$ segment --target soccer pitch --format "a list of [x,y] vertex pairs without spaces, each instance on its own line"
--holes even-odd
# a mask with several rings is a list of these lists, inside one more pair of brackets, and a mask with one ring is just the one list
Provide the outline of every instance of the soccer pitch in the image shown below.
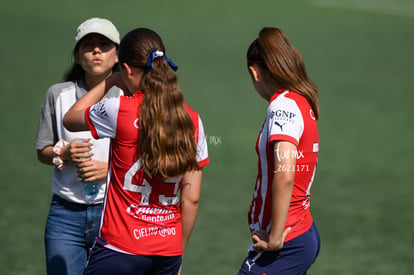
[[412,120],[414,116],[412,80],[414,59],[414,3],[405,0],[385,1],[364,0],[246,1],[159,1],[51,1],[5,0],[0,7],[2,98],[0,102],[1,141],[0,178],[3,189],[0,195],[0,274],[45,274],[43,235],[51,194],[51,167],[38,163],[33,145],[41,103],[48,86],[62,80],[62,75],[72,62],[71,55],[76,26],[89,17],[104,17],[114,21],[122,35],[136,27],[150,27],[162,36],[169,56],[179,65],[178,78],[188,104],[201,114],[209,145],[210,164],[205,168],[199,215],[185,255],[182,274],[217,275],[236,274],[245,256],[250,241],[247,216],[257,171],[257,158],[254,147],[268,105],[254,91],[247,71],[245,56],[247,48],[263,26],[275,26],[285,31],[296,48],[302,53],[308,73],[320,90],[320,154],[316,178],[312,191],[311,211],[321,233],[321,253],[308,274],[409,274],[414,267],[412,254],[414,218],[411,208],[413,188],[411,173],[414,131]]

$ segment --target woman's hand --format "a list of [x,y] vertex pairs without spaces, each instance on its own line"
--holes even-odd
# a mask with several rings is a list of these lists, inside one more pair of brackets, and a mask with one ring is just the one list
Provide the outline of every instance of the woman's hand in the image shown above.
[[79,163],[91,160],[92,155],[91,150],[92,143],[90,143],[90,139],[87,139],[75,138],[68,144],[61,149],[61,154],[62,160],[67,161],[71,161],[75,163]]
[[252,237],[253,244],[253,248],[256,252],[267,251],[277,251],[282,249],[283,247],[284,241],[286,237],[289,233],[291,229],[291,227],[289,227],[285,229],[283,233],[278,240],[269,240],[269,233],[266,233],[268,232],[262,230],[254,233]]
[[84,161],[78,164],[78,172],[81,179],[85,182],[90,182],[106,178],[107,174],[108,165],[107,162],[105,162],[94,160],[87,160],[89,161]]
[[97,180],[104,179],[107,175],[107,162],[100,161],[91,159],[93,155],[91,152],[92,148],[91,149],[92,144],[89,139],[75,138],[67,145],[62,149],[64,160],[68,160],[77,163],[79,177],[85,182],[91,182]]

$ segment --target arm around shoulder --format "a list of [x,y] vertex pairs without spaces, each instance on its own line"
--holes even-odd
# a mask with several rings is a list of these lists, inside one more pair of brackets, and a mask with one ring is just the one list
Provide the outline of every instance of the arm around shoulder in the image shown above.
[[88,107],[92,105],[97,103],[102,100],[110,88],[116,85],[122,89],[123,88],[122,81],[120,77],[119,73],[114,73],[108,78],[101,82],[79,99],[69,110],[65,115],[63,119],[63,123],[66,128],[71,131],[85,131],[89,129],[85,116],[85,112]]

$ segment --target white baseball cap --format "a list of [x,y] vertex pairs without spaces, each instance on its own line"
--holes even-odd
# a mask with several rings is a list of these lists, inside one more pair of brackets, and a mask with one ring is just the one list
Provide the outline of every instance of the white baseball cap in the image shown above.
[[84,37],[89,34],[94,33],[100,34],[104,36],[113,42],[119,45],[120,41],[120,37],[119,33],[117,29],[112,22],[106,19],[100,18],[90,18],[79,25],[76,32],[75,41],[75,45]]

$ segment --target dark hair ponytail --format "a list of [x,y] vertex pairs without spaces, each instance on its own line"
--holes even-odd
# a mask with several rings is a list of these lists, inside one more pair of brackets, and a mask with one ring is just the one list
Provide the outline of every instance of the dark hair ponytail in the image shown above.
[[151,67],[147,67],[147,61],[153,51],[160,51],[165,53],[165,49],[161,39],[156,33],[148,29],[140,28],[132,31],[125,35],[121,42],[119,52],[119,62],[128,64],[129,66],[141,68],[145,70],[140,83],[144,96],[139,115],[139,135],[138,140],[139,156],[143,162],[143,167],[153,174],[165,178],[182,175],[189,169],[193,170],[200,169],[196,159],[196,143],[194,135],[194,125],[184,106],[184,100],[183,95],[178,86],[177,78],[171,69],[167,59],[161,56],[154,59]]
[[247,52],[248,65],[256,64],[269,72],[273,82],[278,88],[290,90],[298,93],[305,97],[311,106],[317,120],[319,116],[319,109],[318,90],[308,76],[305,67],[301,54],[295,49],[284,32],[277,28],[264,28],[260,31],[258,39],[252,42]]

